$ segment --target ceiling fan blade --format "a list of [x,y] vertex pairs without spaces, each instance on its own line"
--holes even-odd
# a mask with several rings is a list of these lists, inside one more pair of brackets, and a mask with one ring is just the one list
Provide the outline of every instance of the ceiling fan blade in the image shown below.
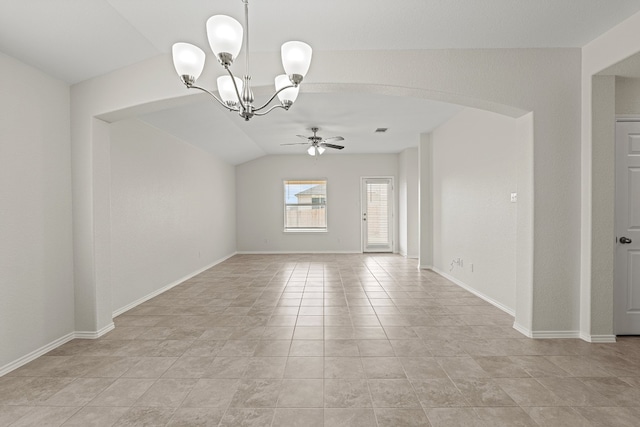
[[344,139],[343,137],[339,136],[334,136],[336,137],[332,137],[324,139],[324,142],[334,142],[343,141]]
[[328,148],[332,148],[340,150],[344,148],[344,146],[331,144],[325,143],[321,144],[321,145]]
[[300,142],[296,143],[283,143],[279,144],[282,146],[293,145],[308,145],[308,143],[306,142]]
[[309,137],[302,135],[296,135],[297,137],[307,140],[309,139]]

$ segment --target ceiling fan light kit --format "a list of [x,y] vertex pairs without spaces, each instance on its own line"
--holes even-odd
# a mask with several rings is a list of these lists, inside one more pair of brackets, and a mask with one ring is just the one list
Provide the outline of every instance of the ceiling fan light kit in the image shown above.
[[337,136],[329,138],[323,138],[317,135],[319,128],[315,127],[312,127],[313,136],[296,135],[300,138],[307,140],[307,142],[301,143],[285,143],[280,145],[303,145],[310,144],[306,152],[311,156],[321,155],[325,152],[326,148],[331,148],[340,150],[344,148],[344,146],[330,143],[331,142],[343,141],[345,139],[341,136]]
[[[172,53],[175,70],[187,88],[200,90],[210,95],[226,109],[237,112],[246,122],[254,116],[265,115],[277,108],[289,109],[298,96],[299,87],[309,69],[313,49],[306,43],[299,41],[290,41],[283,44],[281,48],[282,63],[286,74],[275,77],[275,93],[262,105],[258,107],[254,106],[254,96],[250,83],[251,77],[249,73],[249,47],[248,0],[241,0],[244,5],[245,28],[234,18],[224,15],[216,15],[209,18],[206,23],[207,35],[210,47],[218,61],[227,72],[229,76],[222,76],[217,79],[219,98],[211,91],[196,85],[196,81],[203,71],[206,54],[198,47],[188,43],[175,43],[172,48]],[[242,48],[243,40],[245,49],[246,73],[242,79],[234,76],[230,68]],[[280,103],[262,112],[277,96]]]

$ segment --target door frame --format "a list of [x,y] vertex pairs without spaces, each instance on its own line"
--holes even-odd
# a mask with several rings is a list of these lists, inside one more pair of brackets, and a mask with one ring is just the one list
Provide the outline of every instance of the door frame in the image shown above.
[[[359,209],[361,238],[360,239],[361,248],[360,252],[366,254],[364,241],[365,237],[365,230],[363,218],[364,208],[363,199],[365,188],[365,179],[389,179],[391,183],[391,193],[390,197],[391,203],[391,219],[390,223],[391,243],[391,251],[388,253],[396,253],[396,244],[397,240],[396,237],[397,231],[396,206],[395,177],[390,175],[383,175],[379,176],[361,176],[360,179]],[[379,252],[383,254],[388,252]]]
[[620,274],[618,262],[621,255],[618,250],[619,226],[619,209],[618,205],[619,189],[617,183],[621,166],[618,157],[618,124],[623,123],[640,123],[640,116],[634,115],[616,115],[615,120],[614,142],[613,146],[614,150],[614,202],[613,206],[614,222],[613,236],[614,240],[613,261],[613,287],[612,291],[613,301],[613,316],[612,323],[614,336],[618,336],[620,332],[617,319],[618,313],[617,302],[620,283]]

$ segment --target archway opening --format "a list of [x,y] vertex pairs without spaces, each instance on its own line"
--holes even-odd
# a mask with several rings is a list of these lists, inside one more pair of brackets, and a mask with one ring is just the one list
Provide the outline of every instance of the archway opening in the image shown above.
[[[513,279],[514,299],[507,304],[503,304],[503,309],[516,317],[516,327],[522,332],[530,336],[531,322],[532,288],[531,284],[533,235],[532,230],[533,204],[532,155],[533,151],[533,115],[525,113],[519,109],[488,102],[432,91],[377,85],[348,84],[330,85],[311,84],[305,87],[305,93],[335,94],[347,92],[385,96],[403,106],[403,100],[412,99],[434,99],[441,102],[453,103],[474,109],[480,108],[506,116],[512,121],[515,150],[512,160],[517,163],[513,174],[518,201],[514,208],[516,223],[513,227],[515,235],[513,243],[515,254],[513,262],[516,275]],[[433,195],[426,190],[433,173],[433,160],[425,159],[421,155],[417,158],[421,175],[417,177],[420,184],[417,196],[420,201],[416,227],[423,242],[419,247],[428,246],[433,247],[433,242],[429,243],[427,239],[433,239],[434,215]],[[201,99],[200,94],[190,96],[153,102],[101,115],[97,118],[109,122],[118,122],[174,107],[178,104],[188,105]],[[203,250],[193,248],[190,261],[185,263],[185,271],[195,271],[223,258],[225,253],[206,254],[206,261],[202,259]],[[152,294],[157,293],[159,289],[147,289],[142,297],[130,296],[131,302],[123,304],[124,300],[120,300],[110,308],[117,312],[134,305]],[[175,279],[160,288],[164,289],[183,277],[178,275]],[[231,175],[227,167],[221,166],[225,170],[219,178]],[[416,145],[423,149],[419,142],[420,135],[416,135]],[[430,197],[431,203],[423,204],[423,202]],[[263,89],[257,87],[256,91],[259,95]],[[110,218],[110,224],[114,225],[114,218]],[[127,230],[121,230],[122,234],[127,234]],[[112,169],[112,177],[116,175]]]

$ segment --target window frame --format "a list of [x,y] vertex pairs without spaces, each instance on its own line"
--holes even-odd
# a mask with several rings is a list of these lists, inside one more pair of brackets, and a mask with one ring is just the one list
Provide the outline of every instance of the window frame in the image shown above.
[[[283,233],[328,233],[328,178],[312,178],[310,179],[283,179],[282,184],[283,196],[282,194],[283,210]],[[310,183],[323,182],[325,187],[324,202],[323,204],[305,203],[307,204],[293,203],[287,203],[287,187],[288,183],[304,183],[306,182]],[[287,208],[291,206],[295,206],[324,207],[324,211],[325,227],[287,227]]]

